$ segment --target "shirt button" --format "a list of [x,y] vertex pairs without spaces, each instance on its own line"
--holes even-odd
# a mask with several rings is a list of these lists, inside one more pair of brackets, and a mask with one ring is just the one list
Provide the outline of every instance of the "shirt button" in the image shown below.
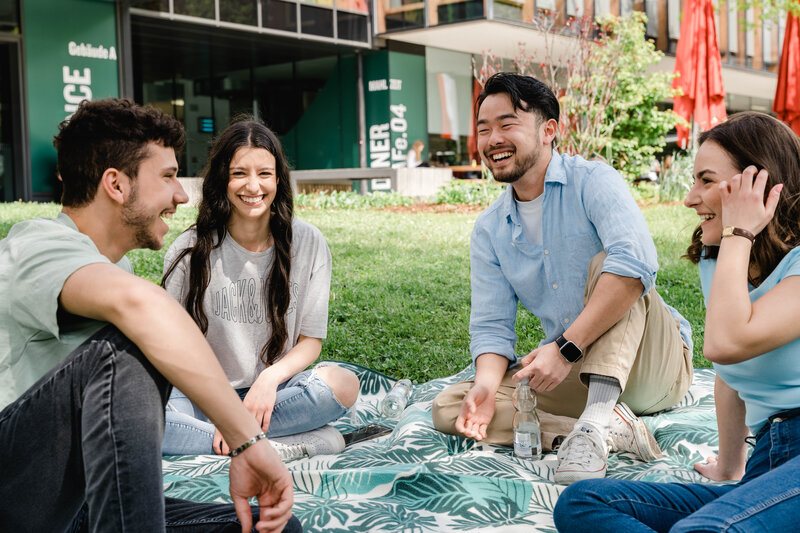
[[564,323],[568,323],[569,322],[569,318],[564,318],[563,321]]
[[558,284],[553,284],[552,287],[554,289],[558,289]]
[[544,252],[545,255],[549,255],[549,250],[545,249]]

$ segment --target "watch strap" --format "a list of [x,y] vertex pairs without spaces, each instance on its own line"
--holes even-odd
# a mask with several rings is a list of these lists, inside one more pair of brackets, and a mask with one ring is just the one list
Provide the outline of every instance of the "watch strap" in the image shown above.
[[755,235],[751,232],[745,229],[733,226],[724,226],[722,234],[722,238],[733,236],[740,236],[748,239],[753,243],[755,239]]

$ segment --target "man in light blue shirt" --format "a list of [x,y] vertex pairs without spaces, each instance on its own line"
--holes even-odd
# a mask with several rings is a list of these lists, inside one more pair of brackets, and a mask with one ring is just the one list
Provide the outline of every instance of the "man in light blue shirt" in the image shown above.
[[[657,267],[656,250],[641,213],[618,173],[606,164],[558,154],[554,149],[560,107],[550,88],[530,77],[501,73],[489,78],[478,100],[478,149],[497,180],[512,185],[477,219],[471,241],[472,312],[470,322],[471,350],[476,369],[475,380],[450,386],[434,400],[433,421],[439,430],[505,445],[514,443],[512,395],[517,381],[525,379],[538,394],[544,449],[553,449],[560,441],[555,481],[566,485],[581,479],[605,477],[608,448],[633,452],[646,461],[659,457],[662,452],[642,421],[633,414],[649,414],[672,406],[682,398],[692,381],[691,334],[688,323],[662,300],[654,289]],[[541,320],[546,336],[537,349],[517,359],[515,323],[519,302]]]

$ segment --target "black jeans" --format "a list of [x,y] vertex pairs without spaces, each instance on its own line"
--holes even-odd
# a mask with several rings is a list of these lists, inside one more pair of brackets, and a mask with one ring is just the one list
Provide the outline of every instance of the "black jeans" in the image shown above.
[[[85,342],[15,401],[0,412],[0,531],[73,531],[156,532],[168,530],[184,533],[242,531],[232,505],[197,503],[173,499],[164,500],[161,470],[161,446],[164,428],[164,408],[172,386],[149,362],[137,347],[113,326],[107,326]],[[299,522],[293,517],[287,527],[288,531],[302,531]]]

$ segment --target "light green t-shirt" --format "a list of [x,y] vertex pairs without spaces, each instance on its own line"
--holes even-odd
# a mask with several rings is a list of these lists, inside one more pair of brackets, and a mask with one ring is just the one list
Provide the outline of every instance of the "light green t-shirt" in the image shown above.
[[[13,226],[6,238],[0,241],[0,341],[0,409],[17,399],[20,395],[88,338],[102,328],[106,323],[68,314],[58,307],[58,298],[67,278],[78,269],[93,263],[110,263],[109,259],[101,254],[89,236],[79,232],[75,224],[67,215],[61,213],[54,219],[40,218],[21,222]],[[133,268],[126,257],[117,265],[131,273]]]

